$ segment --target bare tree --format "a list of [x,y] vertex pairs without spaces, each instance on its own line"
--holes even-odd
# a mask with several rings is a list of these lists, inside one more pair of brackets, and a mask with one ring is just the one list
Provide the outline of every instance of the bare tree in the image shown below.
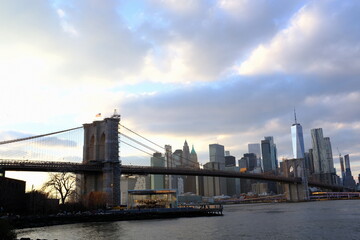
[[76,182],[76,178],[74,174],[63,172],[59,173],[49,173],[49,181],[45,182],[42,188],[45,192],[46,191],[51,194],[59,194],[61,199],[61,204],[64,204],[68,197],[75,192]]

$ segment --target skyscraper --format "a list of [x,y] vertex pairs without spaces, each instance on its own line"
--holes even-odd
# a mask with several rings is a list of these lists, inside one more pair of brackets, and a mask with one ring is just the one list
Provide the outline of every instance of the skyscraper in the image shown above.
[[220,170],[224,170],[225,166],[225,157],[224,146],[219,144],[210,144],[209,146],[210,162],[218,162],[220,166]]
[[259,143],[251,143],[249,144],[248,145],[248,153],[252,153],[256,154],[257,160],[257,167],[261,167],[262,170],[263,168],[261,158],[262,154],[261,152],[261,148]]
[[256,154],[257,158],[261,158],[261,151],[260,144],[258,143],[252,143],[248,144],[248,153],[252,153]]
[[[195,193],[199,192],[197,181],[197,176],[186,176],[184,179],[184,192],[188,192]],[[192,146],[192,149],[190,154],[190,158],[186,167],[190,168],[195,169],[199,168],[199,166],[196,152],[195,151],[194,146]],[[186,148],[184,144],[184,146],[184,152],[187,150],[185,150]],[[186,140],[185,143],[187,146]]]
[[191,165],[190,152],[188,144],[186,140],[185,140],[183,148],[183,156],[182,154],[183,160],[183,166],[186,167],[190,166]]
[[328,166],[326,156],[326,152],[323,134],[322,128],[319,128],[315,129],[311,129],[312,146],[313,152],[313,156],[314,172],[315,174],[319,174],[328,172]]
[[236,166],[236,160],[234,156],[228,155],[229,156],[225,156],[225,167],[232,167]]
[[276,171],[278,167],[277,154],[276,143],[275,145],[274,140],[272,136],[266,136],[264,140],[261,141],[262,155],[263,166],[263,170],[264,172],[271,171]]
[[[172,147],[169,145],[165,145],[165,151],[166,167],[169,168],[174,168],[175,166],[172,156]],[[175,181],[174,176],[170,175],[165,175],[165,188],[167,188],[172,189],[174,185],[175,186],[177,186],[173,184]]]
[[339,156],[341,171],[341,178],[344,180],[345,173],[344,162],[343,158],[340,154]]
[[[151,189],[164,189],[164,175],[158,175],[153,174],[150,176],[151,184]],[[165,167],[165,159],[162,155],[161,153],[157,152],[153,154],[153,157],[151,157],[151,166],[154,167]]]
[[304,145],[303,132],[301,124],[297,123],[296,114],[296,113],[294,109],[295,122],[296,123],[292,124],[291,130],[292,140],[293,156],[295,159],[300,158],[304,158],[304,154],[305,150],[304,149]]
[[246,171],[253,171],[257,166],[257,159],[256,154],[252,153],[245,153],[241,159],[240,158],[239,163],[240,167],[245,168],[246,168]]
[[268,172],[272,170],[271,161],[271,152],[270,141],[268,140],[263,140],[261,141],[262,159],[262,164],[263,170],[264,172]]
[[347,155],[344,155],[345,165],[345,179],[344,177],[343,182],[344,186],[352,188],[355,188],[356,184],[355,185],[355,180],[353,178],[350,167],[350,161],[349,154],[345,154]]
[[325,149],[327,165],[328,165],[328,173],[334,173],[335,175],[335,170],[334,165],[332,151],[331,142],[329,137],[325,137],[324,140]]
[[[210,144],[209,147],[209,152],[210,162],[213,163],[218,163],[219,169],[220,170],[225,170],[225,155],[224,146],[219,144]],[[228,195],[227,194],[226,179],[224,178],[219,178],[220,182],[220,194]]]
[[199,166],[197,154],[194,148],[194,145],[192,145],[192,149],[190,153],[190,162],[189,166],[190,165],[194,168],[199,168]]

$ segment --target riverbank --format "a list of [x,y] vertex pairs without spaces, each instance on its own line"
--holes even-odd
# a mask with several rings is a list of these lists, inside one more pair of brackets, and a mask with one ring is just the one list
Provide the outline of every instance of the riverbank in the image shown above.
[[90,213],[90,212],[71,214],[53,215],[45,216],[18,216],[8,219],[11,225],[16,229],[40,227],[57,225],[90,222],[105,222],[114,221],[133,220],[156,219],[190,217],[213,216],[222,216],[223,207],[221,206],[214,208],[193,208],[189,207],[177,208],[166,208],[144,209],[134,209],[126,210],[108,211],[97,213]]

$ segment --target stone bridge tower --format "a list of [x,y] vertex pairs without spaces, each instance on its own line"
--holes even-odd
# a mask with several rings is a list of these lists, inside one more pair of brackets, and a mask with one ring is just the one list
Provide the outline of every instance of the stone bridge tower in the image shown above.
[[307,177],[307,173],[305,167],[304,159],[302,158],[297,158],[299,159],[294,159],[284,160],[282,164],[283,172],[285,176],[286,177],[290,177],[301,178],[303,183],[299,184],[283,184],[284,188],[284,191],[288,200],[297,202],[298,201],[304,201],[309,200],[309,194]]
[[107,206],[120,206],[120,178],[121,174],[120,170],[119,151],[118,126],[120,119],[119,115],[114,114],[111,118],[106,118],[100,121],[95,121],[89,124],[84,124],[84,137],[83,160],[83,164],[103,164],[102,173],[87,173],[82,175],[80,182],[81,196],[88,196],[94,192],[100,192],[105,193]]

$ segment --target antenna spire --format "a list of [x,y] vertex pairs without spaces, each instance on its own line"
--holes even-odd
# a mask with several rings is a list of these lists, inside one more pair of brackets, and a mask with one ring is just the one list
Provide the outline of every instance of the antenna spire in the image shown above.
[[294,112],[295,124],[297,124],[296,111],[295,106],[294,108]]

